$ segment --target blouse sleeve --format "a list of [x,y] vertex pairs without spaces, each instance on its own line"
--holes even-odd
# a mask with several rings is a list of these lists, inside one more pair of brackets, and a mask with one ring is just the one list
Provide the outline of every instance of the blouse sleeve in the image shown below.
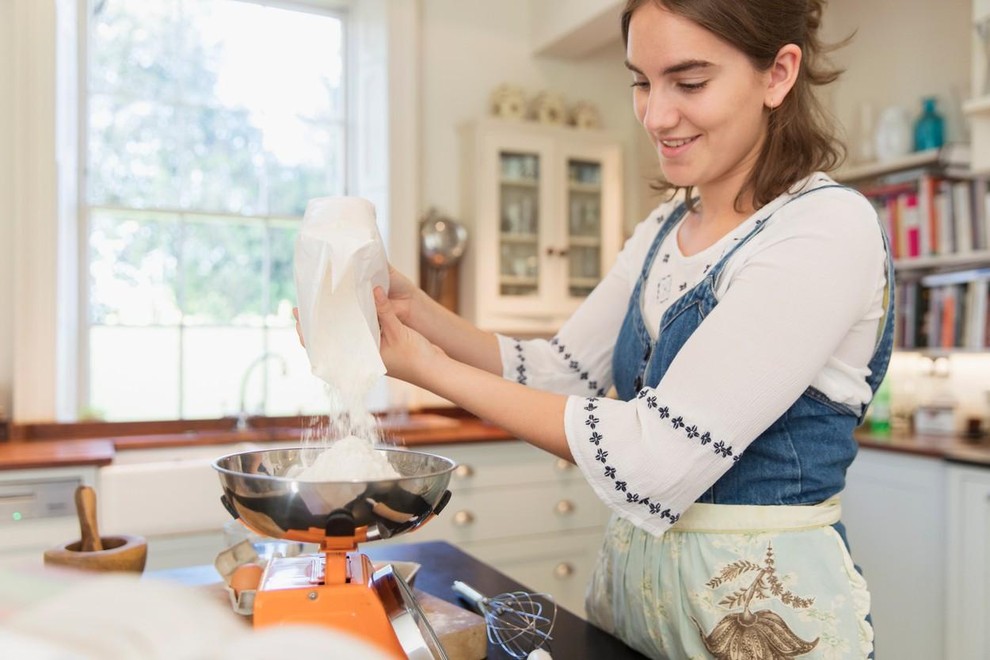
[[647,251],[663,220],[666,207],[662,207],[638,225],[618,256],[614,265],[605,277],[551,340],[537,339],[523,340],[498,334],[504,377],[541,390],[581,396],[604,396],[612,385],[612,357],[616,339]]
[[884,248],[875,213],[864,199],[845,191],[827,196],[810,195],[789,203],[786,216],[773,219],[758,247],[736,270],[717,305],[687,340],[656,388],[644,388],[633,401],[571,396],[565,409],[565,431],[573,457],[601,499],[613,510],[653,534],[660,535],[738,460],[749,444],[785,412],[805,390],[852,326],[870,310],[877,282],[885,276]]

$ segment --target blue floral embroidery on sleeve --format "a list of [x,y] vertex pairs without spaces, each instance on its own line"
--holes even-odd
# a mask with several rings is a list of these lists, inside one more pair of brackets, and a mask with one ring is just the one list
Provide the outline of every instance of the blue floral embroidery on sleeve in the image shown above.
[[[617,469],[608,463],[609,450],[605,446],[607,439],[604,429],[598,429],[602,419],[594,414],[598,409],[598,400],[590,397],[583,408],[588,413],[584,424],[592,430],[588,441],[597,447],[594,459],[604,465],[604,476],[612,480],[615,491],[626,494],[625,503],[643,505],[651,515],[657,515],[673,524],[680,519],[680,513],[673,513],[669,507],[665,507],[662,503],[652,501],[647,497],[641,498],[639,494],[628,491],[628,482],[619,477]],[[702,447],[711,444],[714,453],[720,457],[729,459],[734,463],[741,459],[741,453],[736,453],[730,445],[723,441],[714,441],[709,431],[700,431],[697,424],[689,423],[680,414],[672,418],[669,406],[661,405],[654,389],[642,388],[637,395],[637,399],[646,399],[647,410],[655,410],[661,420],[669,418],[674,430],[683,430],[687,439],[691,441],[697,440]]]
[[559,339],[560,338],[555,336],[550,341],[551,346],[555,347],[557,351],[562,357],[567,364],[567,368],[573,373],[578,375],[579,379],[586,382],[587,388],[597,396],[601,397],[605,396],[606,392],[604,388],[600,388],[598,381],[594,379],[590,379],[590,372],[582,368],[578,361],[572,359],[572,354]]

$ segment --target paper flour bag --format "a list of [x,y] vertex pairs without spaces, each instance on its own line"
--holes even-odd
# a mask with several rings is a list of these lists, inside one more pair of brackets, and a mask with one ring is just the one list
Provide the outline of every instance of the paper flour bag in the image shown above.
[[351,406],[360,405],[372,386],[386,371],[379,352],[380,332],[372,291],[378,285],[388,291],[388,265],[385,250],[376,223],[374,206],[365,199],[353,197],[328,197],[310,200],[296,241],[294,271],[300,323],[313,374],[324,381]]

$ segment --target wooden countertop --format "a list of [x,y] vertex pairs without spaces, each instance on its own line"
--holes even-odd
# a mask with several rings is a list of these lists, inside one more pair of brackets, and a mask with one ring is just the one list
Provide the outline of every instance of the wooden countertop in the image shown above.
[[[121,425],[121,433],[112,433],[113,425],[103,425],[95,429],[83,427],[83,432],[90,437],[56,437],[55,425],[46,425],[33,437],[0,441],[0,470],[78,466],[99,466],[111,464],[117,451],[189,446],[300,441],[309,426],[295,419],[292,423],[275,420],[244,431],[240,431],[208,426],[190,431],[143,432],[138,424]],[[515,439],[502,429],[459,411],[444,414],[416,413],[400,418],[383,418],[381,423],[386,439],[398,445],[412,447],[435,444],[505,441]],[[990,437],[973,440],[960,437],[898,433],[882,437],[857,428],[855,436],[861,447],[990,466]],[[71,426],[67,424],[63,434],[71,434]]]
[[[27,438],[0,442],[0,470],[78,466],[99,466],[111,464],[117,451],[190,446],[301,441],[308,427],[301,424],[294,426],[270,426],[243,430],[200,429],[191,431],[155,433],[135,433],[131,427],[119,435],[108,433],[104,437],[86,438]],[[412,447],[436,444],[505,441],[515,439],[499,427],[470,416],[422,413],[398,419],[383,419],[381,426],[386,440],[397,445]]]
[[934,435],[926,435],[907,433],[892,433],[886,436],[873,434],[859,428],[854,434],[861,447],[872,449],[925,456],[940,459],[990,466],[990,437],[971,439],[958,436]]

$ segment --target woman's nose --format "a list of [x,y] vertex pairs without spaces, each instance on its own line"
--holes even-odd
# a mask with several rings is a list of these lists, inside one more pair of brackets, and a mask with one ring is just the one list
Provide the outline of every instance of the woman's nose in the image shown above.
[[651,91],[644,103],[640,116],[640,120],[645,129],[651,133],[670,129],[677,125],[679,115],[675,106],[666,99],[659,93]]

